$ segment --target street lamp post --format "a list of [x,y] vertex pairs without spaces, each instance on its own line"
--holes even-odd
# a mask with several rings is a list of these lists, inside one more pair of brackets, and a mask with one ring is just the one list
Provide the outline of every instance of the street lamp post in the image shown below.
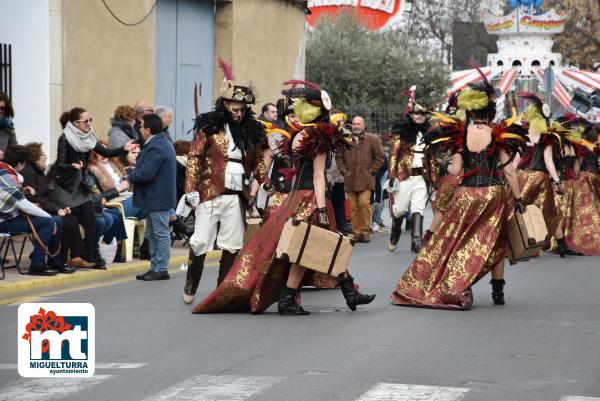
[[449,32],[450,27],[451,17],[447,15],[443,14],[437,17],[438,27],[440,32],[441,42],[441,46],[440,57],[442,64],[444,60],[445,41],[445,37],[447,32]]

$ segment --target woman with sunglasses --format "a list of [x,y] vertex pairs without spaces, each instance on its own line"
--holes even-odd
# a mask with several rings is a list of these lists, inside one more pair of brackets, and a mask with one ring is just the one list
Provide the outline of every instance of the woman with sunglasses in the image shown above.
[[7,94],[3,92],[0,92],[0,160],[8,145],[17,145],[17,141],[15,131],[13,120],[14,116],[14,112],[11,101]]
[[96,263],[96,268],[105,269],[105,262],[100,255],[96,239],[95,209],[91,197],[92,189],[87,170],[90,154],[92,150],[105,157],[111,157],[121,155],[139,146],[131,141],[127,142],[123,147],[108,149],[97,141],[91,124],[92,119],[86,109],[76,107],[62,114],[60,120],[63,132],[58,140],[57,153],[56,187],[53,193],[55,202],[63,207],[68,207],[79,220],[85,231],[85,260]]

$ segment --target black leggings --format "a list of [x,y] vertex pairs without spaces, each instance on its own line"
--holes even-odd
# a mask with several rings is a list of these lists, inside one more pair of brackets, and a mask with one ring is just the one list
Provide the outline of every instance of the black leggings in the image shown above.
[[73,213],[77,218],[80,224],[84,227],[85,233],[84,243],[85,247],[85,260],[89,262],[95,262],[95,250],[97,249],[98,243],[96,237],[96,229],[95,208],[91,202],[87,202],[79,206],[71,209]]
[[82,257],[85,253],[83,246],[83,242],[80,231],[78,219],[72,214],[68,214],[61,218],[63,223],[62,227],[61,248],[61,259],[63,263],[67,262],[69,251],[71,258]]

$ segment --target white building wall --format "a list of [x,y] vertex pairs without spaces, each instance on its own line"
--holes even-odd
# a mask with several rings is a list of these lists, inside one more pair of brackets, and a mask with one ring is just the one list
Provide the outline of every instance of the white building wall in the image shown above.
[[34,141],[43,143],[45,150],[49,152],[50,123],[49,108],[49,2],[44,0],[0,0],[0,42],[12,44],[12,100],[15,111],[15,127],[18,143],[23,144]]

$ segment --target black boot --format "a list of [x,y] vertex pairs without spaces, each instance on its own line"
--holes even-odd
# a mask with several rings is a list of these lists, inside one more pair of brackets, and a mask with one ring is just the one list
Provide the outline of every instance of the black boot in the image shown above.
[[203,272],[206,254],[204,254],[197,256],[194,255],[193,251],[190,250],[188,261],[188,267],[185,285],[183,291],[183,302],[187,304],[191,304],[194,300],[196,291],[198,287]]
[[279,299],[278,304],[278,313],[281,315],[308,315],[311,313],[305,310],[299,305],[295,303],[295,301],[297,290],[292,288],[287,287],[286,285],[282,285]]
[[412,216],[411,241],[411,251],[417,253],[420,251],[423,245],[422,240],[423,216],[419,213],[413,213]]
[[94,255],[95,267],[93,268],[97,269],[106,270],[106,262],[102,257],[98,246],[94,251]]
[[113,263],[125,263],[126,261],[125,257],[123,256],[122,249],[122,243],[118,243],[117,246],[115,256],[113,260]]
[[390,238],[388,246],[389,251],[393,252],[396,248],[398,242],[401,235],[402,227],[402,223],[405,218],[405,215],[398,217],[393,217]]
[[232,253],[226,250],[222,250],[222,255],[220,260],[219,271],[217,286],[220,285],[227,275],[233,264],[238,252]]
[[412,227],[414,223],[412,217],[413,215],[414,217],[414,213],[411,217],[406,219],[405,230],[407,232],[412,230]]
[[503,279],[492,279],[491,278],[490,283],[492,286],[492,298],[495,306],[496,305],[503,305],[505,304],[504,297],[503,288],[505,284],[505,280]]
[[353,277],[349,276],[348,277],[340,276],[338,279],[338,283],[345,299],[348,307],[353,311],[355,311],[357,305],[362,305],[371,303],[375,298],[375,294],[371,295],[365,294],[360,293],[354,286]]
[[559,239],[556,240],[557,244],[557,248],[556,249],[562,259],[565,255],[576,256],[582,256],[582,254],[578,252],[571,250],[566,243],[564,236],[563,238]]

